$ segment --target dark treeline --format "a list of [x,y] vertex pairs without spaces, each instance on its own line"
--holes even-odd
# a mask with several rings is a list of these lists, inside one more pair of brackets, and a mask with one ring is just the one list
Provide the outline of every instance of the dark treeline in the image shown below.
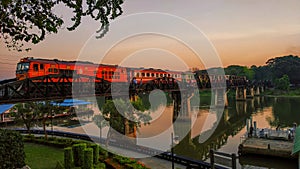
[[300,59],[298,56],[288,55],[290,56],[285,56],[277,57],[267,60],[266,65],[262,66],[258,66],[254,65],[249,68],[245,66],[234,65],[228,66],[225,70],[225,74],[235,75],[242,76],[246,76],[248,80],[255,82],[264,81],[269,81],[273,84],[279,79],[284,77],[285,75],[288,76],[290,84],[296,85],[300,85]]

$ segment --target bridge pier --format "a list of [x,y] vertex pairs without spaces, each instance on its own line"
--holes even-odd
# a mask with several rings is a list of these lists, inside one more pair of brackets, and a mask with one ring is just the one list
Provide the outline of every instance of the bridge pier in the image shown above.
[[254,94],[254,96],[259,96],[260,94],[260,86],[258,86],[257,85],[256,90]]
[[214,101],[212,105],[216,106],[219,107],[217,106],[222,106],[226,107],[228,106],[228,102],[227,91],[226,93],[225,89],[215,89],[213,90],[212,91],[212,95],[214,99],[211,99]]
[[237,114],[245,114],[247,111],[247,102],[236,102],[236,108]]
[[261,93],[265,92],[264,91],[264,86],[261,86]]
[[124,138],[131,142],[136,144],[137,142],[136,137],[137,139],[137,130],[136,126],[133,126],[133,127],[129,125],[128,120],[129,119],[125,119],[125,125],[124,123],[125,127],[124,132],[125,136],[127,136],[127,138]]
[[246,99],[246,88],[244,87],[237,87],[236,90],[236,101],[245,101]]
[[254,97],[254,88],[252,87],[250,87],[246,89],[249,89],[245,91],[247,91],[247,93],[246,98],[250,98],[250,99]]
[[131,95],[130,96],[130,101],[133,102],[138,100],[138,95],[137,94],[133,94]]
[[174,105],[173,108],[173,121],[174,123],[179,115],[181,107],[181,96],[180,92],[172,92],[173,104]]

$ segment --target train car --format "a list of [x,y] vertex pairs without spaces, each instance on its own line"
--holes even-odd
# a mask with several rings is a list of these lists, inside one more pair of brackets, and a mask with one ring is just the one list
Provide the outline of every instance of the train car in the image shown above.
[[[122,67],[118,67],[114,65],[95,64],[90,62],[74,61],[60,61],[56,59],[52,60],[48,59],[22,58],[17,65],[16,76],[17,80],[22,80],[28,78],[33,78],[41,76],[54,75],[64,75],[71,78],[68,80],[72,82],[72,77],[74,74],[79,75],[85,75],[87,78],[82,77],[81,81],[89,80],[88,77],[95,77],[111,82],[128,82],[126,68]],[[53,83],[57,81],[57,79],[53,79]]]
[[146,69],[142,68],[129,68],[129,70],[131,73],[132,77],[136,78],[138,84],[139,83],[140,85],[141,81],[143,83],[147,83],[152,80],[160,78],[165,79],[169,79],[173,78],[178,81],[181,81],[181,73],[183,72],[165,70],[159,69],[150,68]]
[[131,80],[128,77],[128,72],[126,67],[122,67],[115,65],[108,65],[100,64],[98,67],[96,77],[102,79],[103,79],[110,82],[128,82]]

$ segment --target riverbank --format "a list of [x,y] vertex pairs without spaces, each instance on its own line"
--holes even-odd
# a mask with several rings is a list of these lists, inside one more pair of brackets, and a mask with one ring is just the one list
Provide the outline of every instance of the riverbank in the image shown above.
[[289,91],[285,91],[274,89],[268,89],[261,94],[268,97],[300,97],[300,88],[296,88],[298,89],[290,89]]

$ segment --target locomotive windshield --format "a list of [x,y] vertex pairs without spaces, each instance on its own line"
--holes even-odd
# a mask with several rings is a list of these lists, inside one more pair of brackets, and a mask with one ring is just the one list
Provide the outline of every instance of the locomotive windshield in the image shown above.
[[29,69],[29,63],[18,63],[17,67],[17,71],[25,71]]

